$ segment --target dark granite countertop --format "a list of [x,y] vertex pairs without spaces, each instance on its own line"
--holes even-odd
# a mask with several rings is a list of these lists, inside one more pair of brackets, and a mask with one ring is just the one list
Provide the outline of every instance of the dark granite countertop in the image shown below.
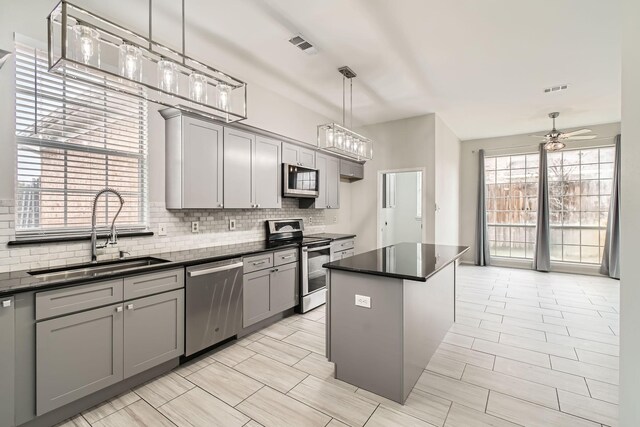
[[[264,241],[257,241],[245,243],[162,253],[150,254],[149,257],[157,258],[168,261],[167,262],[101,274],[95,276],[66,279],[48,280],[32,276],[26,270],[6,273],[0,273],[0,297],[23,292],[58,287],[64,287],[78,284],[110,279],[162,270],[171,268],[182,267],[255,254],[274,250],[297,247],[299,243],[290,243],[271,245]],[[146,257],[129,257],[127,260],[134,260]],[[109,260],[99,264],[108,264]],[[70,265],[64,268],[74,267]],[[77,265],[88,265],[85,263]]]
[[401,243],[394,245],[374,250],[339,260],[324,264],[325,268],[403,279],[417,281],[425,281],[440,270],[457,259],[470,248],[463,246],[456,246],[410,243]]

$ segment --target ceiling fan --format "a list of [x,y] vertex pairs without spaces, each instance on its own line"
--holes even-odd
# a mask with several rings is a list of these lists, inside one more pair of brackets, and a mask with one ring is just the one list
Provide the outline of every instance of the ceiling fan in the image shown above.
[[592,131],[589,129],[582,129],[567,133],[556,130],[555,119],[559,116],[560,112],[553,112],[548,115],[553,121],[553,129],[545,135],[531,135],[534,137],[543,138],[544,146],[545,150],[550,151],[557,151],[562,149],[566,146],[565,141],[586,140],[594,139],[598,135],[582,135]]

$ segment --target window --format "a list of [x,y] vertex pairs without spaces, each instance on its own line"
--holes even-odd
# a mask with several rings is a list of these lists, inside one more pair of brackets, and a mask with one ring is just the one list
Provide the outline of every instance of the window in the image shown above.
[[551,260],[569,262],[596,264],[601,262],[605,238],[612,184],[615,147],[606,147],[575,150],[565,150],[548,154],[548,163],[550,226],[551,230],[550,241]]
[[[86,84],[74,79],[71,73],[64,76],[48,73],[46,52],[16,44],[16,132],[17,150],[16,237],[23,238],[46,235],[85,234],[90,230],[93,197],[101,188],[110,187],[122,192],[125,204],[117,223],[120,230],[145,230],[147,222],[147,102],[118,92]],[[112,195],[101,198],[98,204],[98,226],[106,230],[120,204]]]
[[487,218],[491,255],[501,257],[524,258],[533,259],[536,233],[538,177],[539,154],[524,154],[509,156],[489,157],[485,158],[485,174]]

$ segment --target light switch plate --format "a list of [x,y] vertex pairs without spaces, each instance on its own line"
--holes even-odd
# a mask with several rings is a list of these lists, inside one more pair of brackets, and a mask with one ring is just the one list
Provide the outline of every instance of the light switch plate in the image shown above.
[[199,222],[197,221],[192,221],[191,224],[191,232],[194,233],[198,233],[199,231]]
[[229,229],[230,231],[234,231],[236,228],[236,220],[234,219],[230,219],[229,222]]
[[355,297],[355,305],[361,307],[367,308],[371,308],[371,297],[356,294]]
[[164,224],[159,224],[158,227],[158,236],[166,236],[167,234],[166,225]]

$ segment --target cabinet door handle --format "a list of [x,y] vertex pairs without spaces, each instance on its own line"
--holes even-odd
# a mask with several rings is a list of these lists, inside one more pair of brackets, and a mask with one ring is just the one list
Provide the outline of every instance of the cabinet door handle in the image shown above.
[[289,255],[287,256],[282,256],[281,259],[284,260],[289,259],[294,257],[294,255]]
[[266,263],[266,260],[262,260],[264,261],[256,262],[251,263],[255,266],[261,265]]
[[3,308],[7,308],[11,306],[11,300],[5,300],[3,301],[2,302],[2,306]]
[[116,312],[121,312],[123,311],[123,307],[122,306],[118,306],[117,308],[116,306]]
[[222,202],[221,204],[220,202],[219,207],[221,207],[222,209],[223,205]]
[[134,309],[134,305],[132,304],[128,304],[127,307],[128,310],[130,310]]
[[272,273],[278,272],[280,270],[276,268],[276,269],[271,270]]

